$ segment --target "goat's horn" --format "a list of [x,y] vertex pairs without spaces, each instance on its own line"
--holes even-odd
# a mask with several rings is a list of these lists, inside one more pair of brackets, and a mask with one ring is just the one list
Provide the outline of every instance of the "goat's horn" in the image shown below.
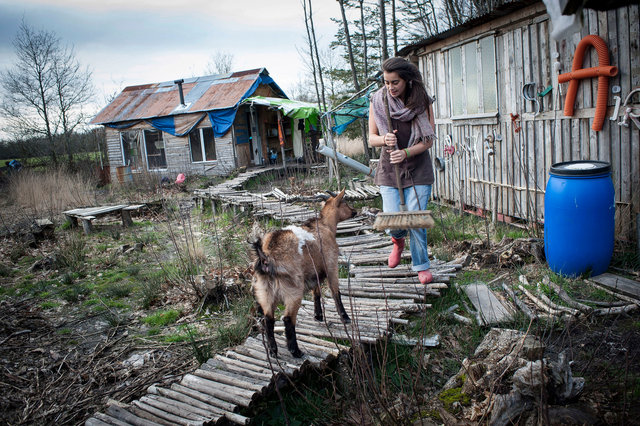
[[335,192],[331,191],[327,191],[329,190],[325,191],[333,197],[335,197],[338,195]]
[[316,194],[316,198],[317,198],[321,200],[325,201],[329,199],[329,196],[325,194],[321,193],[317,193],[319,194]]

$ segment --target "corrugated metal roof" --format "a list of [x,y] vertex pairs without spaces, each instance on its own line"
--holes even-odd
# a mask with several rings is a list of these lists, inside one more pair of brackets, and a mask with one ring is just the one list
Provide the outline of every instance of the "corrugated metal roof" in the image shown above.
[[185,79],[182,85],[186,107],[181,105],[178,86],[173,81],[126,87],[116,98],[94,117],[90,124],[103,124],[146,119],[180,114],[200,112],[226,108],[235,106],[251,87],[261,74],[269,75],[265,68]]

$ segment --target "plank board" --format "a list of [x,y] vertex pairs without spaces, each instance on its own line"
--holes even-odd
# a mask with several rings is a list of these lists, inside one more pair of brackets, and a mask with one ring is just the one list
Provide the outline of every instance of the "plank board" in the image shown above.
[[483,321],[483,325],[492,325],[512,320],[512,314],[500,301],[488,287],[487,285],[481,282],[477,282],[462,287],[465,293],[480,315],[480,320]]
[[605,273],[600,275],[589,278],[593,281],[620,293],[636,298],[640,300],[640,282],[617,275],[609,273]]

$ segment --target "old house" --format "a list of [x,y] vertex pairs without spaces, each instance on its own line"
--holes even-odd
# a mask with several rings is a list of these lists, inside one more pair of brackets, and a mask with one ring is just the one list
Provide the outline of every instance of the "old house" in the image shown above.
[[[437,169],[433,195],[468,211],[506,221],[526,220],[532,223],[542,223],[544,219],[544,197],[551,164],[573,160],[598,160],[611,163],[615,193],[616,239],[635,240],[640,213],[640,120],[631,120],[640,110],[640,92],[632,92],[640,86],[640,24],[638,4],[630,4],[610,10],[582,9],[582,30],[557,41],[551,37],[551,21],[544,4],[538,1],[507,1],[496,7],[488,14],[404,48],[398,53],[417,64],[423,73],[428,90],[436,99],[434,106],[438,139],[431,152]],[[612,77],[579,79],[573,115],[566,115],[568,84],[558,81],[561,74],[571,72],[577,46],[588,35],[598,35],[604,42],[604,49],[587,48],[580,68],[600,67],[606,56],[618,72]],[[598,94],[605,102],[598,108]]]
[[170,177],[179,174],[227,175],[239,167],[265,164],[268,160],[268,154],[276,148],[277,161],[282,161],[282,154],[293,157],[294,148],[292,130],[293,118],[282,127],[284,143],[283,149],[279,149],[278,111],[263,105],[242,102],[251,96],[260,96],[272,98],[288,98],[264,68],[237,72],[127,87],[89,123],[105,125],[109,160],[112,181],[123,180],[123,175],[130,180],[144,171]]

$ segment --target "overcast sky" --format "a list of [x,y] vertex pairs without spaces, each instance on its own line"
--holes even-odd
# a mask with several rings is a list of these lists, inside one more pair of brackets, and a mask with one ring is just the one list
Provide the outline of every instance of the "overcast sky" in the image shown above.
[[[12,43],[20,22],[23,18],[31,27],[55,32],[64,43],[72,44],[81,63],[90,67],[98,94],[96,108],[104,106],[106,95],[130,85],[160,82],[203,75],[212,54],[219,52],[233,54],[233,70],[266,68],[279,86],[286,92],[302,79],[305,72],[298,50],[305,45],[306,33],[300,0],[50,0],[0,0],[0,69],[7,69],[15,59]],[[334,0],[315,0],[313,4],[315,25],[320,47],[328,46],[338,27],[328,18],[340,16],[338,2]]]

